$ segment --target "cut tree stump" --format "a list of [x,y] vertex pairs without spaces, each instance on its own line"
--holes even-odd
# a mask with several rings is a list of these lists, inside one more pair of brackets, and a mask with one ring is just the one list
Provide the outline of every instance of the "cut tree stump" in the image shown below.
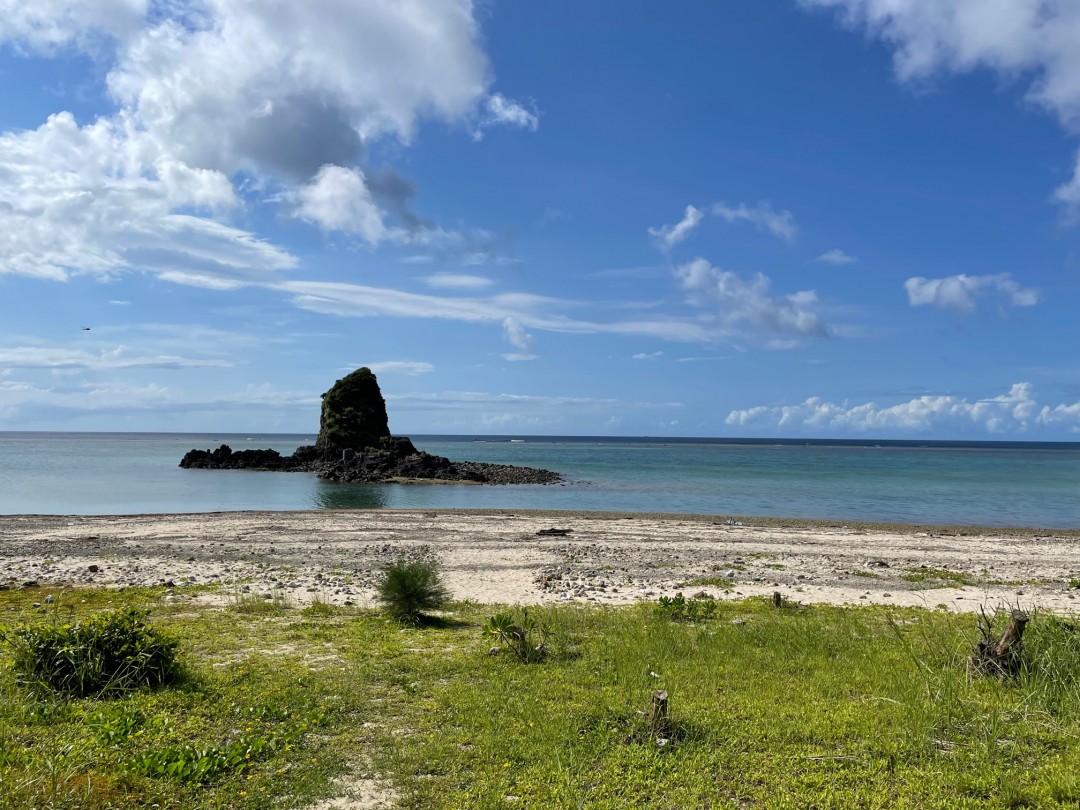
[[782,594],[778,590],[771,595],[772,603],[774,607],[779,608],[783,607],[783,598]]
[[1007,626],[999,637],[994,638],[992,630],[992,621],[983,610],[979,623],[979,630],[982,637],[970,661],[971,668],[978,674],[992,675],[998,677],[1013,676],[1019,673],[1022,663],[1021,653],[1023,632],[1029,620],[1029,615],[1017,608],[1011,611]]
[[651,733],[660,737],[666,737],[669,729],[668,714],[668,692],[664,690],[658,690],[653,692],[651,704],[646,717]]

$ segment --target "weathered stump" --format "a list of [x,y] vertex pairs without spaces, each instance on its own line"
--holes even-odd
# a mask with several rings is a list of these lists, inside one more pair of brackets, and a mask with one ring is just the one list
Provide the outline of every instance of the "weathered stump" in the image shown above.
[[1030,616],[1018,609],[1013,609],[1006,627],[999,637],[993,637],[992,621],[983,610],[979,623],[979,629],[981,637],[969,662],[971,668],[975,673],[1000,677],[1018,675],[1022,665],[1022,637]]
[[652,735],[660,737],[667,737],[669,731],[668,708],[668,694],[666,690],[658,690],[653,693],[650,707],[646,715],[646,720]]
[[772,594],[771,601],[772,599],[772,604],[775,608],[779,608],[783,607],[783,602],[784,602],[782,594],[777,591]]

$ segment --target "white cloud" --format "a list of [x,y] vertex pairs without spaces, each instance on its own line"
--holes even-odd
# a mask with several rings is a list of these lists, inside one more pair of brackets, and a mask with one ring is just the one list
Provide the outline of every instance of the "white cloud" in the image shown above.
[[1066,215],[1069,219],[1080,221],[1080,151],[1076,157],[1076,167],[1072,178],[1055,191],[1054,198],[1065,207]]
[[0,368],[49,369],[82,369],[89,370],[147,368],[167,369],[221,367],[229,367],[233,364],[221,360],[188,358],[170,355],[129,356],[124,345],[97,352],[67,348],[33,347],[0,347]]
[[725,421],[730,426],[781,429],[798,432],[814,431],[823,433],[876,432],[924,433],[930,431],[965,433],[973,431],[994,434],[1024,432],[1036,426],[1063,425],[1080,431],[1080,403],[1039,407],[1031,383],[1016,383],[1007,394],[985,399],[973,400],[951,395],[923,396],[885,408],[873,402],[856,405],[829,402],[813,396],[798,405],[763,406],[731,411]]
[[312,182],[299,188],[295,196],[297,207],[294,215],[325,230],[337,230],[358,235],[374,246],[387,238],[388,232],[381,212],[374,200],[361,171],[334,165],[324,165],[319,170]]
[[[492,78],[471,3],[464,0],[372,0],[365,2],[286,3],[215,0],[197,2],[127,0],[0,0],[0,37],[22,50],[50,55],[62,47],[85,49],[101,62],[116,113],[80,127],[69,113],[57,113],[37,130],[0,134],[0,247],[0,271],[61,280],[75,273],[111,274],[146,269],[169,281],[228,290],[297,264],[288,253],[228,224],[224,217],[242,206],[232,181],[242,175],[246,195],[294,202],[296,215],[321,227],[354,233],[374,245],[386,239],[491,261],[504,255],[496,237],[481,231],[449,232],[421,220],[408,207],[416,188],[390,169],[362,170],[366,146],[386,137],[407,145],[422,120],[440,120],[468,131],[479,121],[535,127],[535,116],[519,104],[487,90]],[[389,228],[383,221],[388,212],[402,220],[404,228]]]
[[648,232],[662,249],[669,250],[677,244],[685,240],[698,225],[704,217],[703,212],[692,205],[688,205],[685,210],[683,218],[677,224],[648,228]]
[[535,345],[535,339],[515,317],[507,316],[503,321],[503,338],[519,351],[502,355],[503,359],[510,361],[525,361],[537,359],[537,355],[534,353]]
[[[481,127],[489,127],[495,125],[506,125],[536,131],[539,125],[539,118],[535,111],[531,111],[521,104],[507,98],[500,93],[494,93],[486,98],[484,104],[485,113],[482,118]],[[478,129],[474,134],[475,137],[482,137],[482,130]]]
[[492,285],[493,281],[487,278],[473,275],[444,273],[438,273],[424,278],[425,283],[429,286],[438,289],[481,289]]
[[154,147],[145,137],[125,131],[117,123],[103,119],[81,128],[69,113],[59,113],[36,130],[0,135],[0,233],[0,272],[63,280],[73,273],[109,276],[119,271],[149,269],[164,275],[216,280],[227,287],[270,276],[297,264],[287,252],[216,219],[173,212],[175,208],[226,208],[235,204],[230,183],[218,172],[196,170],[156,156]]
[[910,277],[904,284],[911,306],[931,305],[946,309],[951,309],[966,313],[976,312],[976,298],[996,294],[1004,303],[1021,307],[1035,306],[1039,301],[1041,294],[1038,289],[1022,287],[1007,274],[972,276],[960,275],[937,279],[927,279],[923,277]]
[[725,203],[717,203],[712,206],[711,213],[730,223],[739,222],[747,222],[786,241],[793,241],[798,231],[793,214],[787,210],[779,211],[774,210],[769,202],[762,202],[751,208],[742,202],[737,206],[731,206]]
[[684,319],[619,321],[604,323],[574,319],[550,312],[552,308],[560,306],[575,307],[577,303],[522,293],[497,295],[488,297],[450,297],[413,293],[392,289],[353,284],[311,281],[285,281],[265,286],[292,295],[295,306],[309,311],[352,317],[370,317],[381,316],[427,318],[478,323],[502,322],[509,316],[525,328],[567,333],[635,335],[679,342],[709,343],[715,336],[700,323]]
[[377,374],[401,374],[411,376],[433,372],[435,367],[431,363],[418,361],[382,361],[384,362],[365,363],[361,364]]
[[818,262],[840,266],[853,264],[858,262],[858,258],[849,255],[840,249],[832,249],[820,255],[816,260]]
[[[927,80],[937,72],[967,73],[980,69],[992,70],[1007,80],[1027,82],[1027,99],[1054,113],[1068,130],[1080,133],[1080,8],[1074,0],[856,0],[798,0],[804,6],[838,9],[846,26],[863,30],[894,48],[894,66],[898,79],[907,82]],[[1075,179],[1056,190],[1055,198],[1069,206],[1069,215],[1075,217],[1080,209],[1080,180]]]
[[773,296],[770,291],[771,280],[760,272],[745,280],[732,271],[724,271],[712,266],[705,259],[697,258],[674,269],[674,274],[682,289],[688,293],[693,304],[715,306],[717,321],[725,332],[735,333],[749,326],[769,332],[798,336],[827,336],[831,331],[815,312],[818,302],[816,292],[802,291],[785,296]]
[[95,39],[103,35],[120,38],[128,37],[137,31],[145,18],[150,0],[0,0],[0,42],[10,41],[23,48],[48,52],[61,46],[72,44],[89,49],[96,47]]
[[365,2],[278,3],[243,0],[211,0],[186,19],[167,18],[147,28],[126,44],[107,80],[113,96],[145,126],[153,138],[189,164],[233,172],[239,169],[280,172],[306,178],[324,164],[352,165],[360,155],[365,141],[388,135],[410,142],[421,116],[465,123],[485,99],[490,72],[471,4],[457,0],[369,0]]
[[632,359],[637,361],[657,359],[663,355],[663,351],[654,351],[656,352],[644,353],[637,353],[632,355]]

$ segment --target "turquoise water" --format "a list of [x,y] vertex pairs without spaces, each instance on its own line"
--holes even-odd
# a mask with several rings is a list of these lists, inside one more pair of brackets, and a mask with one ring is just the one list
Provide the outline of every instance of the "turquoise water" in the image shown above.
[[451,458],[535,466],[562,472],[568,480],[564,485],[497,487],[328,484],[309,474],[183,470],[176,465],[186,450],[229,444],[235,449],[272,447],[285,454],[313,440],[313,435],[251,435],[0,433],[0,514],[117,514],[325,508],[527,508],[673,512],[883,521],[1080,528],[1080,444],[968,444],[893,442],[863,443],[526,437],[524,441],[473,437],[412,437],[418,448]]

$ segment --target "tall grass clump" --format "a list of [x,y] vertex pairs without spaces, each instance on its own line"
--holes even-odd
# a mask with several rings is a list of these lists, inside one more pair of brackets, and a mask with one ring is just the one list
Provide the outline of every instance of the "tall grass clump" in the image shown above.
[[111,696],[143,687],[156,687],[169,684],[179,677],[179,666],[175,654],[178,643],[146,623],[147,611],[128,609],[121,611],[104,611],[83,620],[65,623],[56,620],[47,623],[18,625],[5,631],[3,635],[13,649],[13,665],[17,682],[24,686],[74,697]]
[[440,573],[434,561],[413,561],[399,560],[385,569],[377,590],[377,599],[391,617],[403,623],[420,624],[423,620],[425,612],[441,608],[449,601],[450,595],[442,582]]

